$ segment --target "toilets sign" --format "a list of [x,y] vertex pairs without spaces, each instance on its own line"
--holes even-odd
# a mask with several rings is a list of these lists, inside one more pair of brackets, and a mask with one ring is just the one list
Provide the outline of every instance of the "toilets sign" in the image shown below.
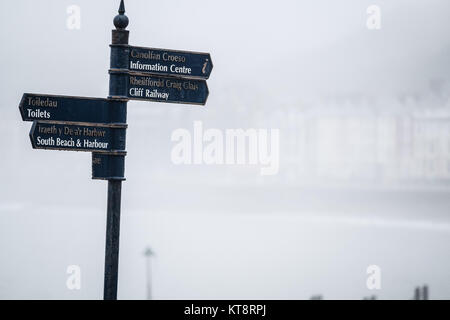
[[46,122],[59,121],[70,122],[97,123],[101,124],[113,122],[119,122],[118,114],[120,113],[121,104],[112,100],[97,98],[76,97],[25,93],[19,105],[19,110],[24,121],[36,121]]

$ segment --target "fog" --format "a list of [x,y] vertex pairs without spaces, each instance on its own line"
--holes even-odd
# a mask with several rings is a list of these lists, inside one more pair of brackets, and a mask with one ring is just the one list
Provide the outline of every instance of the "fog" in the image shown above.
[[[154,299],[307,299],[319,293],[326,299],[362,299],[373,294],[382,299],[412,299],[415,286],[429,285],[431,299],[450,299],[450,59],[450,3],[444,0],[238,1],[163,1],[125,0],[126,13],[129,18],[130,45],[211,53],[214,66],[208,83],[209,95],[206,107],[136,101],[128,102],[127,156],[122,201],[118,299],[146,299],[145,248],[149,246],[155,253],[152,259],[152,294]],[[79,152],[32,150],[28,134],[32,123],[22,121],[18,106],[24,92],[91,97],[108,97],[111,32],[119,1],[19,0],[3,3],[0,11],[1,67],[1,92],[0,161],[2,184],[0,188],[0,299],[102,299],[103,289],[107,182],[91,180],[91,154]],[[175,165],[171,158],[173,131],[182,127],[193,133],[194,121],[201,121],[205,129],[280,129],[279,169],[276,175],[260,175],[261,165]],[[374,3],[381,8],[381,30],[368,30],[366,9]],[[368,265],[378,265],[381,270],[381,290],[369,290],[366,285]],[[66,285],[68,265],[81,267],[81,290],[69,290]],[[77,4],[81,10],[81,29],[67,28],[67,7]]]

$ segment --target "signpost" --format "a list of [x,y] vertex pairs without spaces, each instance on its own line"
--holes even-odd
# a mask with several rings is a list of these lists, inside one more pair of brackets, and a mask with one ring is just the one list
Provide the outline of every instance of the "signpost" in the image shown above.
[[124,179],[126,149],[126,128],[127,102],[131,99],[158,102],[205,105],[209,92],[205,79],[209,78],[213,66],[210,54],[205,53],[128,46],[129,31],[125,30],[129,22],[125,12],[124,0],[120,0],[119,14],[113,19],[116,29],[112,31],[110,66],[109,94],[108,99],[25,93],[18,107],[23,121],[34,121],[29,134],[33,149],[77,151],[92,152],[92,179],[108,180],[108,191],[105,256],[104,300],[117,300],[121,194],[122,182]]

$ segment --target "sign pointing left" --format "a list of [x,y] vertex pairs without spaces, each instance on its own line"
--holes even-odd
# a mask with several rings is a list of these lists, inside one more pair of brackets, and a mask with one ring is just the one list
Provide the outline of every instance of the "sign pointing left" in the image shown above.
[[121,119],[120,114],[123,114],[120,109],[125,107],[119,102],[101,98],[94,98],[36,94],[25,93],[22,98],[19,107],[22,118],[25,121],[55,122],[59,121],[64,122],[95,123],[126,123],[126,119]]
[[71,124],[66,124],[46,122],[34,121],[30,133],[30,138],[33,149],[63,150],[72,151],[100,152],[113,153],[125,151],[125,143],[126,125],[113,127],[109,126],[107,127]]

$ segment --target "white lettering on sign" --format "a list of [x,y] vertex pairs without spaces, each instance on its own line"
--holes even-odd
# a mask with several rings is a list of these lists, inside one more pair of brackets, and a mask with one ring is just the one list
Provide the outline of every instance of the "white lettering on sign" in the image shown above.
[[56,141],[56,146],[63,147],[75,147],[75,143],[73,139],[72,138],[68,140],[63,139],[59,138],[57,138]]
[[85,148],[98,149],[107,149],[108,147],[108,143],[106,142],[100,142],[95,139],[94,140],[94,141],[89,140],[85,139],[84,140],[84,146]]
[[169,93],[165,92],[158,92],[157,88],[151,91],[148,88],[146,91],[146,97],[150,98],[163,99],[167,101],[169,97]]
[[139,61],[135,62],[130,61],[130,69],[135,70],[153,71],[160,72],[167,72],[168,70],[167,66],[164,66],[159,63],[153,64],[143,64]]
[[[160,63],[150,64],[141,63],[140,61],[135,61],[137,62],[130,61],[130,69],[133,70],[145,71],[164,72],[168,73],[168,67],[166,66],[161,65]],[[175,64],[171,64],[173,65],[170,65],[170,72],[180,74],[185,74],[189,75],[192,74],[192,69],[188,67],[184,66],[176,66]]]
[[53,137],[48,138],[46,139],[42,139],[39,135],[37,138],[37,145],[40,146],[55,146],[55,141]]
[[170,71],[175,73],[184,74],[191,74],[192,71],[191,68],[185,67],[187,66],[177,67],[177,66],[172,64],[170,67]]
[[136,97],[143,97],[143,95],[144,89],[142,88],[130,88],[129,94],[131,95],[129,96]]
[[28,113],[28,117],[32,118],[49,119],[51,118],[51,116],[50,112],[46,111],[43,111],[39,109],[35,110],[29,109],[27,109]]

